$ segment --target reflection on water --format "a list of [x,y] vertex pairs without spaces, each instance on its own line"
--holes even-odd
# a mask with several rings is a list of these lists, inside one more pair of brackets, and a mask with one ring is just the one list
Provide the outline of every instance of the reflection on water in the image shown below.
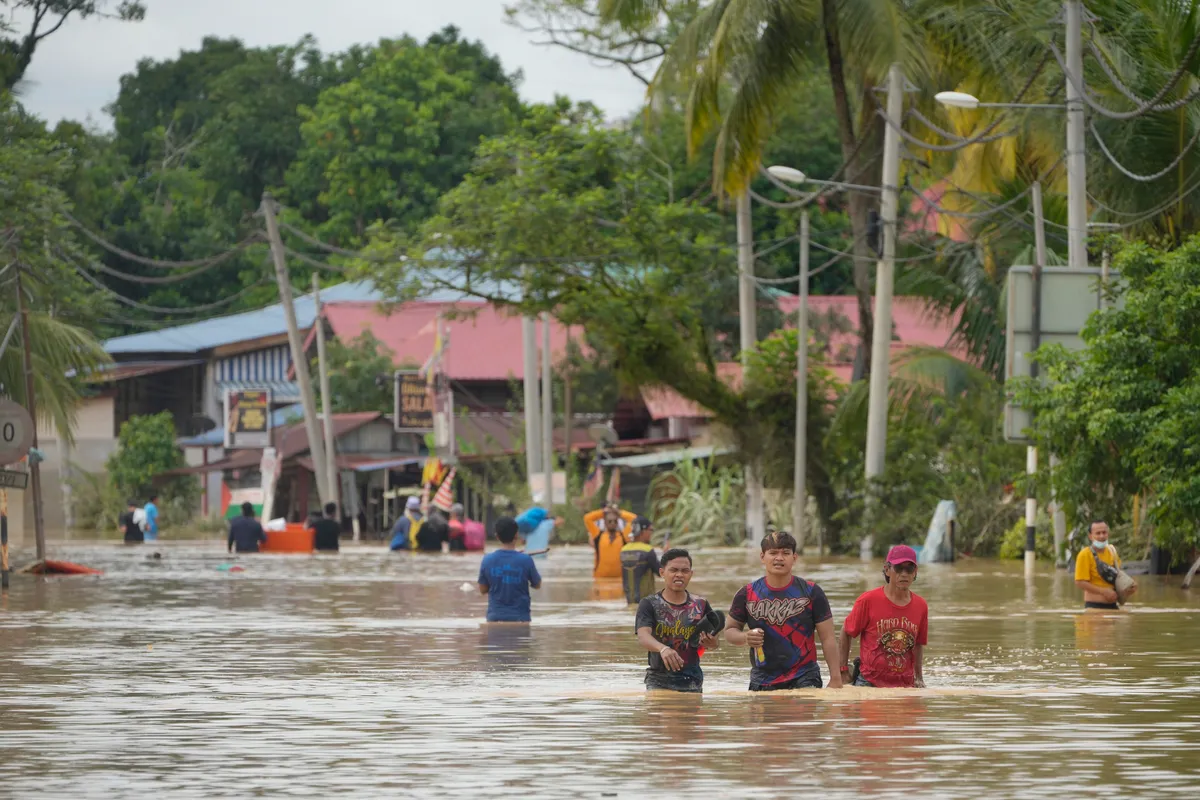
[[[233,573],[219,543],[164,543],[140,548],[76,543],[52,554],[106,569],[103,577],[37,581],[18,575],[0,605],[0,794],[8,796],[379,796],[628,797],[660,796],[777,797],[818,788],[823,799],[918,791],[925,797],[1170,796],[1194,796],[1200,783],[1199,594],[1177,590],[1177,579],[1142,578],[1137,602],[1127,614],[1082,614],[1069,576],[1047,570],[1027,585],[1019,565],[977,561],[923,568],[917,588],[931,603],[926,692],[849,689],[749,695],[746,653],[726,646],[704,657],[706,695],[646,694],[641,683],[645,662],[617,581],[592,582],[587,548],[556,551],[544,563],[531,626],[482,624],[487,598],[460,589],[479,572],[477,554],[419,555],[353,547],[333,556],[243,556]],[[739,550],[700,554],[693,589],[724,609],[739,586],[757,575],[758,558]],[[840,623],[858,593],[877,584],[878,566],[831,560],[805,564],[804,574],[822,583]]]

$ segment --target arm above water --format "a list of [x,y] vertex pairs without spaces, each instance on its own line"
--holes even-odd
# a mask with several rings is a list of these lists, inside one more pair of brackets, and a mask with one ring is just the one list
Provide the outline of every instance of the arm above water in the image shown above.
[[531,587],[536,590],[539,589],[542,584],[542,580],[540,574],[537,569],[532,557],[528,557],[528,580]]
[[1086,601],[1089,595],[1101,598],[1100,602],[1113,603],[1117,601],[1117,595],[1114,589],[1108,588],[1101,588],[1093,584],[1089,581],[1076,579],[1075,585],[1084,592]]
[[736,647],[756,647],[761,646],[765,635],[761,629],[744,630],[748,617],[746,606],[746,590],[744,586],[735,596],[731,604],[730,610],[726,617],[724,635],[727,642]]
[[923,676],[923,656],[924,646],[919,644],[914,647],[913,655],[914,661],[914,675],[916,688],[925,688]]
[[841,688],[843,684],[840,668],[840,648],[835,632],[832,617],[816,624],[815,631],[819,639],[824,657],[830,673],[828,688]]

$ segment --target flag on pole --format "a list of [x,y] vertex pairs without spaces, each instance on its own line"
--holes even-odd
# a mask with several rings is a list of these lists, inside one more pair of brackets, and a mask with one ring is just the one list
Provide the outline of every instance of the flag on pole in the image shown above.
[[614,467],[612,471],[610,482],[608,488],[606,499],[609,503],[620,503],[620,467]]
[[432,484],[427,482],[424,486],[422,493],[420,506],[422,514],[427,514],[429,506],[431,489]]
[[603,486],[603,472],[599,464],[599,459],[595,458],[592,463],[591,469],[585,479],[582,489],[582,495],[585,499],[593,497],[598,494]]
[[433,502],[434,506],[448,513],[453,503],[454,498],[453,491],[453,483],[457,469],[452,467],[449,472],[445,480],[437,492]]

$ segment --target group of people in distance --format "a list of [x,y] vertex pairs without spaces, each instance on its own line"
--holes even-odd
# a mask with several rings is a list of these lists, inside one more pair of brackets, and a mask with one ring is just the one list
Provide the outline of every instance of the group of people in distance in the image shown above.
[[410,496],[405,503],[405,510],[397,519],[392,528],[389,549],[393,551],[414,550],[426,552],[466,551],[465,507],[457,503],[451,506],[448,517],[435,507],[426,515],[422,513],[420,497]]
[[[843,625],[840,642],[835,635],[832,610],[821,586],[793,574],[798,555],[795,539],[786,532],[772,532],[760,541],[764,575],[738,590],[726,615],[714,611],[708,601],[687,591],[693,576],[692,560],[686,549],[666,549],[659,563],[664,589],[639,600],[635,628],[638,642],[649,652],[644,684],[649,689],[699,693],[703,687],[702,654],[720,646],[720,633],[730,645],[750,649],[750,691],[768,691],[826,686],[816,657],[818,639],[829,673],[828,689],[850,685],[872,687],[924,687],[922,655],[928,634],[927,602],[910,590],[919,570],[914,549],[901,544],[890,549],[883,569],[884,585],[859,596]],[[853,639],[861,639],[859,656],[852,668],[849,660]]]
[[145,506],[139,506],[135,500],[128,501],[126,511],[119,515],[118,525],[123,535],[123,541],[127,544],[137,544],[156,541],[159,533],[159,522],[158,495],[151,495]]

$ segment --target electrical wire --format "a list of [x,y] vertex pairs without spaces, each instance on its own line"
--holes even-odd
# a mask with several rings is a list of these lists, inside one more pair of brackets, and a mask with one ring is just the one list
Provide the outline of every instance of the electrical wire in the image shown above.
[[147,266],[162,269],[175,269],[217,265],[237,255],[250,246],[261,241],[261,233],[257,231],[231,249],[215,256],[201,259],[174,261],[148,258],[120,248],[89,229],[67,212],[60,211],[68,222],[94,243],[106,250],[127,260]]
[[1101,137],[1095,125],[1094,119],[1089,124],[1089,128],[1094,139],[1109,162],[1128,178],[1141,182],[1151,182],[1162,178],[1178,166],[1200,139],[1200,126],[1197,126],[1195,134],[1174,160],[1159,172],[1147,175],[1143,175],[1132,172],[1117,160]]
[[347,274],[351,271],[346,268],[334,265],[293,249],[284,244],[284,250],[287,255],[294,258],[319,270],[326,271],[330,271],[339,274]]
[[[1088,106],[1101,115],[1112,119],[1125,121],[1143,116],[1148,113],[1177,110],[1200,97],[1200,88],[1185,96],[1166,104],[1159,103],[1175,86],[1187,71],[1187,66],[1200,48],[1200,35],[1193,38],[1188,50],[1181,62],[1180,66],[1153,98],[1132,111],[1120,112],[1110,109],[1094,100],[1083,84],[1082,77],[1073,75],[1066,65],[1061,52],[1053,41],[1049,42],[1049,46],[1060,66],[1077,93]],[[1102,69],[1105,64],[1101,61]]]
[[98,261],[89,262],[90,268],[132,283],[147,285],[162,285],[182,282],[207,272],[221,265],[221,261],[215,262],[200,266],[180,275],[157,277],[135,275],[118,270]]
[[244,287],[235,294],[215,302],[199,306],[179,307],[173,308],[148,305],[131,299],[124,296],[102,283],[76,264],[71,264],[81,276],[95,287],[105,292],[121,303],[135,309],[153,313],[175,315],[197,315],[230,305],[240,299],[253,290],[270,283],[271,278],[265,276],[258,281]]
[[278,226],[281,230],[285,230],[311,246],[332,254],[356,258],[368,258],[360,251],[354,251],[328,244],[305,232],[298,228],[286,223],[278,222]]

